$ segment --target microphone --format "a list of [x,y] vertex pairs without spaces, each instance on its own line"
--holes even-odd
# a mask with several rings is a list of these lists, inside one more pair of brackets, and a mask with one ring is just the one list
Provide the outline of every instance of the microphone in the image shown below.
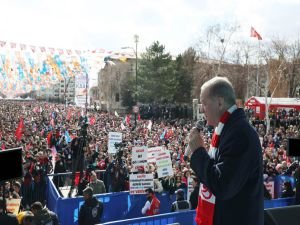
[[202,120],[200,120],[196,122],[195,126],[199,132],[204,130],[204,121]]
[[[204,124],[204,121],[200,120],[196,122],[195,127],[198,131],[200,133],[202,131],[203,131],[204,126],[203,122]],[[189,146],[190,145],[188,145],[185,150],[184,156],[184,160],[187,161],[189,157],[190,153],[191,155],[191,150]]]

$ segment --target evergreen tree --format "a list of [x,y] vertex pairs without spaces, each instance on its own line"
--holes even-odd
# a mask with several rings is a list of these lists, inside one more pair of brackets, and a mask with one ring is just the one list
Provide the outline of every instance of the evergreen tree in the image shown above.
[[121,101],[122,106],[127,107],[128,111],[131,111],[132,108],[135,104],[134,95],[134,91],[133,91],[135,87],[134,85],[133,78],[126,80],[121,86],[121,94],[122,98]]
[[161,45],[157,40],[150,47],[146,49],[146,53],[142,54],[141,60],[139,64],[138,79],[138,100],[144,103],[155,102],[159,103],[168,102],[172,102],[174,99],[174,94],[176,90],[178,84],[175,75],[174,63],[172,62],[172,58],[170,54],[165,52],[165,46]]
[[175,101],[179,103],[191,103],[192,99],[191,95],[193,87],[193,79],[195,67],[198,58],[196,55],[196,51],[192,48],[187,49],[181,56],[181,54],[177,56],[175,63],[176,75],[175,75],[178,85],[174,94]]

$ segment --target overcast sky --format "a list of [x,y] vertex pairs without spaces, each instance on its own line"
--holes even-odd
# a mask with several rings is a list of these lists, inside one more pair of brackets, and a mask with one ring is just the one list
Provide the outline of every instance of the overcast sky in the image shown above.
[[298,38],[300,31],[300,0],[178,0],[60,0],[0,0],[0,15],[1,23],[0,40],[40,46],[61,48],[86,49],[102,48],[108,50],[117,50],[124,46],[134,46],[133,34],[139,34],[139,50],[144,48],[156,40],[165,45],[168,51],[175,55],[182,52],[190,46],[195,45],[196,41],[209,25],[220,23],[237,23],[242,26],[238,37],[248,39],[250,34],[250,27],[253,26],[263,36],[263,41],[267,41],[274,36],[284,38],[288,40]]

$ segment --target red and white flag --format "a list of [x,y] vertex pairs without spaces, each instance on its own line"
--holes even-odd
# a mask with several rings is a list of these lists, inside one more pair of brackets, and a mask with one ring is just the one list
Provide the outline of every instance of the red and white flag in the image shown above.
[[31,49],[34,54],[36,50],[36,47],[31,45],[30,44],[30,49]]
[[121,129],[124,130],[127,128],[125,126],[122,122],[121,124]]
[[252,27],[251,26],[251,30],[250,37],[253,37],[259,39],[257,40],[262,40],[262,38],[260,34]]
[[130,125],[131,118],[131,114],[130,114],[126,116],[126,124],[129,125]]
[[90,125],[94,125],[96,121],[96,118],[94,117],[90,117]]
[[152,120],[149,120],[148,124],[147,129],[151,131],[152,127]]
[[23,118],[21,118],[17,128],[15,132],[16,139],[19,141],[20,141],[23,135],[24,123],[24,122]]

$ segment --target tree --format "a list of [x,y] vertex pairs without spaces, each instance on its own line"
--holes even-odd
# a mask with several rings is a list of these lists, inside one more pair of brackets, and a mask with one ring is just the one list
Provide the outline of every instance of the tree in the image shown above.
[[174,97],[176,102],[183,103],[191,103],[192,101],[193,79],[193,78],[195,71],[195,66],[198,60],[198,57],[195,50],[193,48],[189,48],[181,55],[180,53],[177,57],[175,63],[175,75],[177,82],[178,85]]
[[288,96],[294,97],[299,97],[299,93],[300,81],[300,40],[298,39],[297,39],[290,45],[288,50],[290,57],[291,64],[289,68],[289,76],[290,74],[289,81],[289,89]]
[[135,104],[134,96],[134,92],[131,90],[134,90],[135,86],[133,78],[129,78],[131,79],[124,80],[124,81],[121,85],[121,95],[122,97],[121,102],[122,106],[127,107],[128,111],[131,111],[132,108]]
[[172,102],[174,99],[174,93],[178,85],[176,80],[174,66],[171,55],[169,53],[165,53],[165,46],[161,45],[157,40],[148,48],[146,48],[146,52],[142,54],[141,59],[139,64],[138,89],[138,100],[145,103],[154,102],[162,103],[165,102]]
[[285,81],[287,81],[287,74],[288,76],[287,69],[288,63],[286,59],[287,48],[285,42],[273,40],[271,46],[264,46],[265,48],[260,52],[261,54],[260,56],[264,61],[265,66],[262,66],[262,73],[259,74],[265,75],[265,82],[261,82],[260,89],[264,84],[263,89],[263,95],[265,98],[265,110],[266,130],[266,134],[268,134],[270,129],[269,107],[272,102],[272,99],[276,93],[277,89],[284,89]]
[[[212,61],[214,65],[213,69],[216,76],[221,74],[221,66],[224,61],[226,61],[226,57],[225,57],[227,50],[231,47],[232,43],[232,37],[240,27],[238,24],[215,24],[208,27],[206,31],[204,36],[200,37],[197,45],[199,53],[201,57]],[[214,63],[217,61],[219,63]]]

